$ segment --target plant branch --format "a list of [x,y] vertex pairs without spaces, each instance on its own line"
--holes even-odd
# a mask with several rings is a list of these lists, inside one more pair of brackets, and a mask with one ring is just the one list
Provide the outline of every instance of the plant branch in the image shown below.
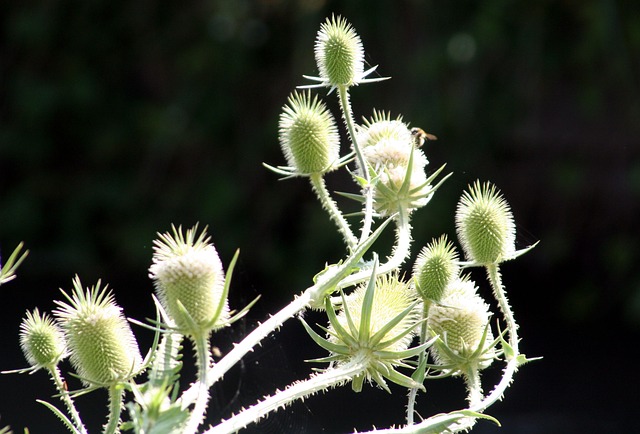
[[349,381],[356,376],[362,373],[366,367],[365,361],[354,361],[348,364],[338,367],[330,368],[319,374],[312,375],[309,379],[292,384],[282,391],[277,392],[251,407],[245,410],[205,432],[204,434],[227,434],[235,432],[248,425],[256,422],[270,413],[284,407],[289,404],[297,400],[302,399],[319,392]]

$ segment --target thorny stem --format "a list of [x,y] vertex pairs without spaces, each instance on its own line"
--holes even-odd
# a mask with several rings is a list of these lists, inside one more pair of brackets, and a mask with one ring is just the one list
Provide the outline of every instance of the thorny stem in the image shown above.
[[349,99],[348,86],[338,86],[338,92],[340,105],[347,128],[361,172],[362,177],[365,179],[365,186],[363,186],[363,193],[365,197],[365,203],[364,218],[360,238],[361,243],[369,236],[373,222],[373,191],[368,166],[361,149],[357,141],[357,137],[353,115]]
[[284,407],[294,401],[304,398],[348,381],[360,374],[367,368],[364,360],[357,360],[343,366],[330,368],[319,374],[312,375],[309,379],[292,384],[284,390],[279,391],[227,420],[208,430],[203,434],[227,434],[235,432],[248,425],[256,422],[270,413]]
[[[288,305],[260,325],[248,335],[208,371],[207,376],[207,386],[210,387],[223,377],[227,371],[233,367],[241,358],[249,352],[263,339],[279,327],[286,321],[307,308],[310,300],[309,291],[305,291],[303,294],[297,297]],[[194,400],[197,395],[197,385],[194,385],[183,394],[182,401],[183,407],[190,404]]]
[[324,209],[328,211],[330,218],[335,222],[338,227],[338,229],[343,236],[349,248],[353,250],[357,244],[359,242],[351,230],[349,224],[345,219],[327,190],[322,174],[318,173],[314,173],[310,175],[310,181],[313,189],[321,203]]
[[85,427],[70,395],[65,385],[63,378],[57,365],[49,369],[49,372],[57,390],[60,394],[60,398],[64,403],[72,418],[74,426],[81,434],[88,434]]
[[209,368],[211,364],[211,356],[208,337],[208,333],[193,337],[198,367],[198,380],[196,384],[197,396],[195,404],[183,433],[186,434],[195,434],[198,427],[204,419],[205,414],[209,399],[208,388],[209,390],[208,380]]
[[497,264],[490,264],[486,266],[489,281],[493,289],[497,301],[507,324],[509,335],[509,344],[512,348],[516,358],[519,353],[518,346],[519,341],[517,333],[518,326],[515,320],[513,313],[509,304],[501,278],[501,275]]
[[120,432],[119,429],[120,419],[123,406],[122,402],[124,394],[124,388],[122,384],[116,384],[109,387],[109,414],[108,421],[103,430],[103,434],[115,434]]

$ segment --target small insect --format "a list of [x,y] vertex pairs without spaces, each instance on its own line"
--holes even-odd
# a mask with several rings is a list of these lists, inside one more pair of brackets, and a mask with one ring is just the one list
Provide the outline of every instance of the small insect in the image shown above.
[[222,356],[222,353],[218,347],[213,346],[211,349],[211,351],[214,357],[219,358]]
[[424,145],[425,142],[429,140],[433,141],[438,139],[435,135],[427,133],[422,129],[417,127],[411,128],[411,133],[414,141],[414,145],[418,148]]

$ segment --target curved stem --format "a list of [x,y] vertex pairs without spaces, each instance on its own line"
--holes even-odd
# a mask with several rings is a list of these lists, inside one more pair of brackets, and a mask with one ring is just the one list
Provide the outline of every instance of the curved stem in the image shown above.
[[108,421],[103,430],[103,434],[112,434],[119,433],[120,418],[123,406],[122,402],[124,394],[124,387],[120,384],[116,384],[109,387],[109,414]]
[[81,434],[87,434],[86,429],[76,408],[72,398],[65,386],[65,382],[57,365],[49,369],[49,371],[56,388],[60,394],[60,398],[65,405],[73,421],[74,426]]
[[338,208],[336,203],[331,197],[326,187],[322,174],[318,173],[312,173],[310,177],[311,184],[313,189],[321,203],[324,209],[328,211],[330,218],[335,222],[338,227],[339,232],[343,235],[345,242],[352,251],[358,242],[358,241],[351,230],[349,224],[345,219],[343,215]]
[[245,410],[205,432],[204,434],[226,434],[235,432],[248,425],[256,422],[270,413],[284,407],[296,400],[303,399],[320,391],[322,391],[343,383],[347,382],[364,371],[366,367],[365,361],[355,361],[343,366],[329,369],[319,374],[313,375],[307,380],[295,383],[286,388],[286,389],[266,398],[262,401]]
[[197,395],[195,404],[183,433],[186,434],[195,434],[198,427],[204,419],[209,399],[208,373],[211,362],[208,333],[193,337],[196,354],[198,368]]

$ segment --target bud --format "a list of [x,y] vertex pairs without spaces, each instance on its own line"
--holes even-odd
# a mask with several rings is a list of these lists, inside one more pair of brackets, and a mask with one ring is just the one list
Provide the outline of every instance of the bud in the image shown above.
[[314,173],[323,173],[333,170],[339,159],[339,134],[333,117],[323,102],[319,101],[317,96],[312,99],[309,91],[302,93],[295,92],[288,98],[288,105],[284,105],[279,124],[279,138],[281,147],[289,165],[295,174],[302,175],[308,175]]
[[331,87],[346,86],[348,87],[358,83],[363,78],[364,68],[364,52],[361,40],[351,25],[343,18],[333,16],[322,24],[316,39],[315,50],[315,56],[321,80]]
[[173,227],[173,234],[159,234],[159,239],[154,241],[153,263],[149,269],[150,277],[154,283],[158,297],[164,309],[180,331],[186,335],[206,334],[215,328],[224,325],[229,317],[229,308],[224,291],[225,277],[223,267],[217,252],[205,230],[196,238],[197,225],[186,231],[186,236],[182,233],[182,229]]
[[467,259],[481,265],[496,264],[513,257],[515,253],[515,226],[512,213],[508,204],[494,185],[487,182],[481,185],[478,180],[470,188],[470,192],[464,192],[458,204],[456,215],[456,222],[457,234]]
[[107,287],[100,288],[101,282],[90,288],[83,290],[80,280],[77,276],[73,282],[74,287],[71,296],[62,291],[68,302],[55,301],[58,307],[54,312],[64,331],[72,364],[85,384],[93,386],[110,386],[127,381],[136,375],[142,364],[142,360],[136,340],[130,327],[120,308],[116,304],[112,293],[107,291]]
[[417,258],[413,271],[413,277],[417,291],[424,301],[428,301],[440,303],[446,288],[449,283],[459,275],[458,255],[452,243],[444,235],[437,240],[433,241],[422,249]]
[[23,352],[29,364],[35,368],[51,368],[58,364],[66,355],[66,345],[63,332],[50,316],[46,314],[41,314],[37,308],[32,312],[27,312],[26,316],[20,326],[20,344]]
[[415,141],[408,126],[399,119],[391,120],[390,115],[375,111],[373,118],[365,121],[364,125],[360,126],[358,133],[358,144],[362,147],[364,158],[377,174],[377,181],[374,192],[374,207],[378,213],[384,216],[395,214],[400,210],[410,212],[425,205],[428,201],[433,191],[424,171],[428,161],[422,150],[414,146]]
[[428,318],[428,325],[433,334],[439,336],[440,340],[433,345],[430,350],[437,363],[444,366],[446,370],[465,372],[466,368],[484,369],[490,365],[495,355],[493,344],[493,339],[489,325],[490,314],[489,307],[477,293],[474,282],[462,279],[456,279],[448,286],[440,303],[431,305]]

